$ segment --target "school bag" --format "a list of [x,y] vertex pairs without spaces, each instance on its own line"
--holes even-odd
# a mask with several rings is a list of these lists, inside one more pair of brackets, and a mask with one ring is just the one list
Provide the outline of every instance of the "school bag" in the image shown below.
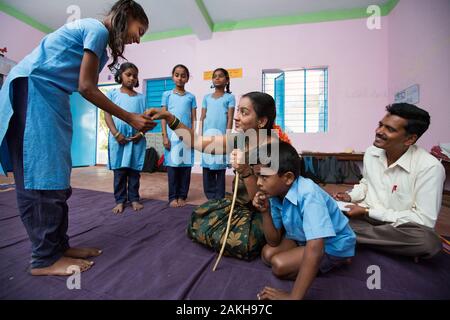
[[157,165],[159,157],[157,152],[155,148],[151,147],[147,149],[146,150],[145,154],[144,165],[142,171],[145,172],[153,173],[153,172],[157,171],[158,167]]
[[163,153],[157,162],[157,171],[160,172],[167,172],[167,168],[168,167],[164,166],[164,153]]
[[340,168],[341,173],[343,178],[343,183],[346,184],[357,184],[361,180],[362,176],[359,166],[353,161],[341,161]]
[[342,172],[341,172],[339,163],[336,157],[332,156],[331,157],[327,157],[319,162],[318,169],[318,174],[322,182],[324,183],[339,184],[343,182]]
[[316,183],[322,183],[322,181],[318,173],[319,173],[318,169],[319,161],[316,157],[310,156],[302,156],[301,167],[301,175],[306,178],[308,178],[312,180]]

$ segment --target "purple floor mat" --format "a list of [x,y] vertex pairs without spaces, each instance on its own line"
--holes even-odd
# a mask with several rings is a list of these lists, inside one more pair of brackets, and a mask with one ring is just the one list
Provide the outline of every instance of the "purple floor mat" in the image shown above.
[[[256,293],[266,285],[289,290],[294,282],[280,280],[273,276],[270,270],[259,259],[249,262],[223,257],[216,271],[211,271],[217,255],[213,252],[191,241],[186,235],[185,229],[193,206],[177,209],[169,208],[165,202],[153,200],[144,201],[145,208],[139,213],[134,212],[128,207],[122,215],[112,215],[111,210],[114,203],[112,194],[87,190],[75,189],[69,201],[69,233],[72,246],[96,246],[103,249],[103,255],[93,259],[95,264],[90,271],[81,274],[81,290],[68,290],[66,284],[66,277],[33,277],[27,273],[30,250],[30,243],[17,211],[14,191],[0,192],[0,299],[196,299],[250,299],[256,299]],[[351,265],[316,278],[306,298],[314,299],[450,299],[450,257],[443,253],[430,260],[415,263],[410,259],[394,257],[359,248],[356,257]],[[367,268],[371,265],[378,265],[381,271],[381,289],[367,289],[368,276]]]

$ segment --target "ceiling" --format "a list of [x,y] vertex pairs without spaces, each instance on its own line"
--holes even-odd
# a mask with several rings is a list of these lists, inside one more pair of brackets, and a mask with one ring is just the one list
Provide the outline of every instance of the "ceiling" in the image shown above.
[[[249,28],[300,23],[328,21],[366,17],[370,15],[366,10],[369,5],[379,5],[382,15],[388,14],[399,0],[138,0],[150,18],[150,27],[142,41],[155,40],[189,34],[195,34],[201,39],[209,39],[213,32]],[[115,0],[0,0],[0,10],[21,20],[46,33],[56,29],[74,17],[84,18],[88,17],[101,18],[109,9]]]

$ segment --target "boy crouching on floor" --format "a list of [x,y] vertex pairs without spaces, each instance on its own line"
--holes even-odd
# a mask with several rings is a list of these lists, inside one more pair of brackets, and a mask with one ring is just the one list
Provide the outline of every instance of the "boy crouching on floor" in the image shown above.
[[333,269],[349,263],[354,255],[356,239],[355,235],[349,225],[348,220],[340,210],[335,200],[311,180],[300,176],[300,157],[293,146],[284,142],[279,142],[279,149],[278,170],[274,172],[270,165],[258,165],[254,167],[257,174],[257,184],[259,189],[253,200],[253,205],[263,214],[263,230],[267,243],[262,251],[262,260],[271,267],[274,274],[278,277],[286,279],[296,279],[291,293],[268,287],[265,287],[258,295],[258,299],[264,300],[287,299],[303,299],[318,272],[325,273]]

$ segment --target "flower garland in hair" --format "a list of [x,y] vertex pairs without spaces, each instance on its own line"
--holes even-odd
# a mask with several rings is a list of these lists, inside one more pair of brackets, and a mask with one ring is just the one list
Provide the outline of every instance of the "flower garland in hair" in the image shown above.
[[292,144],[287,134],[284,132],[283,131],[279,125],[274,124],[273,127],[273,129],[275,129],[279,138],[279,140],[287,143]]

